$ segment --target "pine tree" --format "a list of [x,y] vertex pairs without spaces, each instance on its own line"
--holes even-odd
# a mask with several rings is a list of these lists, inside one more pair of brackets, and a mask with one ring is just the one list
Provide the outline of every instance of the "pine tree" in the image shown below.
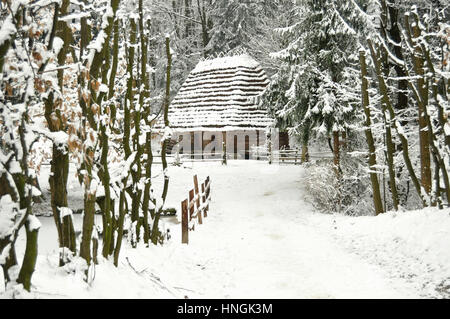
[[[356,54],[360,32],[364,27],[364,20],[360,14],[355,14],[357,4],[353,1],[323,0],[302,1],[294,9],[292,13],[292,24],[288,27],[278,29],[286,48],[272,55],[283,62],[282,66],[265,93],[262,101],[276,117],[280,128],[290,127],[291,134],[300,136],[305,146],[312,134],[325,136],[336,141],[334,149],[336,162],[338,166],[340,141],[339,134],[347,130],[354,116],[354,108],[345,93],[345,86],[349,73],[347,67],[359,63]],[[360,11],[364,7],[357,7]]]
[[233,50],[245,49],[249,52],[254,51],[255,38],[260,34],[267,34],[263,27],[267,20],[273,20],[279,18],[276,14],[287,8],[284,5],[287,1],[274,0],[276,1],[251,1],[229,0],[215,0],[210,7],[211,18],[214,22],[210,32],[210,39],[206,48],[207,54],[227,53]]

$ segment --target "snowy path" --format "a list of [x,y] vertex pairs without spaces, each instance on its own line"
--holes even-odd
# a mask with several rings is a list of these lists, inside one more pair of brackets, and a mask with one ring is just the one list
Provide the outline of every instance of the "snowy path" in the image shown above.
[[[209,216],[189,234],[189,245],[181,245],[181,225],[167,219],[161,225],[169,228],[172,239],[161,246],[131,248],[124,242],[118,269],[109,261],[101,259],[95,270],[95,279],[89,286],[83,281],[81,272],[73,272],[72,265],[66,270],[57,267],[58,261],[56,231],[52,217],[41,217],[42,227],[39,238],[39,257],[33,281],[33,290],[39,298],[65,297],[70,298],[313,298],[385,298],[450,297],[450,255],[447,248],[450,237],[450,210],[423,210],[385,214],[377,217],[361,217],[335,216],[318,213],[304,200],[303,177],[305,172],[301,166],[282,166],[250,161],[230,161],[228,166],[222,166],[218,163],[204,163],[186,164],[188,168],[170,167],[171,180],[169,189],[168,204],[177,208],[193,186],[193,175],[197,174],[201,183],[209,174],[212,181],[212,199]],[[72,202],[82,202],[82,194],[75,179],[69,181],[71,189],[69,195]],[[25,244],[23,235],[19,237],[18,252],[22,251]],[[75,226],[81,228],[81,215],[75,215]],[[50,209],[42,205],[35,207],[43,212]],[[155,190],[161,189],[155,177]],[[44,187],[46,178],[44,173],[42,179]]]
[[[213,200],[211,204],[211,213],[203,225],[199,225],[196,231],[190,234],[190,244],[180,248],[178,234],[173,238],[174,242],[166,247],[163,262],[154,268],[154,272],[161,274],[161,267],[169,270],[167,276],[162,276],[163,282],[169,283],[189,297],[224,298],[379,298],[418,297],[404,289],[404,285],[395,286],[385,275],[383,271],[339,247],[327,233],[314,228],[316,218],[332,219],[332,216],[312,213],[313,209],[301,199],[302,182],[301,184],[302,171],[301,167],[272,167],[259,163],[243,166],[238,162],[232,162],[226,167],[216,166],[207,173],[211,175]],[[192,173],[185,176],[186,186],[190,183]],[[183,174],[176,174],[178,180]]]

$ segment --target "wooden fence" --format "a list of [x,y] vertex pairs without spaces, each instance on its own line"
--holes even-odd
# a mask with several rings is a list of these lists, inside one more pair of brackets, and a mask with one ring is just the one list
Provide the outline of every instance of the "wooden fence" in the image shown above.
[[223,153],[221,152],[210,153],[204,152],[200,152],[196,153],[189,153],[179,154],[180,160],[184,162],[189,162],[208,161],[212,161],[210,162],[217,161],[222,161],[223,157]]
[[[268,148],[264,146],[251,146],[250,149],[251,159],[263,161],[268,161],[270,165],[271,163],[282,164],[302,164],[302,154],[301,150],[295,149],[291,149],[273,150],[269,152]],[[234,158],[234,153],[226,153],[226,148],[223,148],[222,151],[205,153],[207,152],[176,154],[167,154],[167,160],[169,164],[177,164],[188,162],[222,162],[222,164],[226,164],[227,160],[230,160]],[[330,151],[323,151],[319,152],[308,152],[308,160],[320,159],[333,158],[333,153]],[[162,156],[158,154],[159,155],[154,155],[154,164],[161,164],[161,160],[157,160]]]
[[208,216],[209,208],[209,203],[211,199],[211,194],[210,190],[211,186],[211,181],[208,175],[207,179],[201,185],[201,193],[200,191],[197,176],[195,174],[193,178],[194,182],[194,188],[189,191],[189,197],[181,202],[181,211],[182,243],[188,244],[188,237],[189,231],[195,231],[195,221],[197,220],[198,224],[203,224],[203,218],[206,218]]
[[[270,163],[287,164],[302,164],[302,154],[301,150],[296,149],[292,149],[276,150],[269,152],[267,148],[263,146],[259,146],[257,147],[252,147],[251,150],[253,158],[257,158],[260,160],[265,160]],[[328,151],[322,152],[308,152],[308,159],[316,159],[333,158],[332,152]]]

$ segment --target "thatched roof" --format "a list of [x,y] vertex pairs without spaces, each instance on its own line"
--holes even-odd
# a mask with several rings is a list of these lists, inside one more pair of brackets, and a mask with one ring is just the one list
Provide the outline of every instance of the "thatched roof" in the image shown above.
[[202,61],[193,69],[173,100],[169,108],[169,117],[170,127],[176,131],[217,130],[262,129],[273,123],[273,119],[269,117],[266,110],[258,108],[256,99],[263,91],[269,83],[265,72],[255,60],[247,55],[242,55],[222,57]]

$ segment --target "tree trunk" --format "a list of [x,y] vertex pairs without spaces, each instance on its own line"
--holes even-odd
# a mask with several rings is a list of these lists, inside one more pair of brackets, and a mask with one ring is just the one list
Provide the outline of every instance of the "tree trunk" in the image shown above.
[[340,147],[339,132],[337,131],[333,131],[333,153],[334,157],[333,158],[333,162],[336,167],[337,174],[339,174],[340,160]]
[[[387,40],[388,36],[392,41],[388,42],[393,46],[393,52],[396,58],[401,61],[404,59],[401,44],[402,40],[401,33],[398,22],[399,10],[394,3],[382,1],[384,11],[383,28],[383,32],[389,33],[384,35]],[[407,109],[408,104],[408,93],[407,95],[408,81],[406,78],[406,74],[402,66],[398,64],[394,64],[393,66],[397,75],[400,79],[397,85],[397,100],[394,108],[399,111]],[[402,126],[406,125],[408,121],[403,121]],[[398,151],[401,151],[401,145],[400,143]]]
[[[59,265],[62,266],[69,262],[67,254],[69,252],[76,255],[76,240],[72,217],[71,215],[61,216],[61,208],[68,208],[67,193],[67,185],[69,166],[68,145],[57,145],[54,141],[53,146],[53,151],[51,163],[51,170],[52,174],[49,178],[50,189],[51,193],[51,204],[54,218],[58,233],[60,252]],[[67,129],[67,123],[64,123],[60,115],[61,110],[57,108],[56,103],[55,96],[52,91],[45,103],[45,117],[49,128],[51,132],[63,131]],[[64,66],[66,63],[66,57],[71,44],[73,40],[72,31],[64,21],[57,21],[56,26],[56,36],[60,37],[64,41],[62,47],[59,51],[57,58],[58,66]],[[64,87],[64,70],[60,69],[57,73],[58,85],[62,94]],[[66,15],[70,4],[70,0],[63,0],[59,9],[59,14],[63,16]],[[57,116],[57,124],[51,119]]]
[[100,132],[101,144],[101,167],[99,171],[99,176],[101,181],[104,188],[104,198],[102,210],[103,230],[103,240],[102,253],[103,257],[107,258],[111,253],[110,249],[110,245],[113,229],[113,224],[111,212],[111,203],[110,180],[110,176],[109,172],[108,165],[109,138],[106,132],[106,127],[102,123]]
[[208,22],[206,14],[206,9],[204,5],[202,7],[200,4],[200,0],[197,0],[197,2],[198,12],[201,24],[202,32],[203,55],[206,59],[207,53],[206,48],[208,44],[210,39],[208,29]]
[[[417,81],[417,85],[418,89],[422,94],[422,103],[418,103],[419,117],[419,137],[420,149],[421,171],[421,183],[427,194],[430,194],[432,181],[431,175],[431,168],[430,149],[429,138],[430,138],[425,117],[426,117],[426,105],[428,102],[428,84],[425,85],[425,81],[423,79],[423,72],[424,72],[422,63],[417,62],[421,71],[421,77]],[[424,88],[422,91],[420,88]]]
[[392,119],[387,119],[386,108],[383,102],[383,116],[385,128],[386,148],[386,157],[388,165],[389,179],[389,188],[391,192],[393,203],[394,210],[398,211],[399,199],[397,189],[396,177],[394,159],[395,146],[392,140],[391,123]]
[[[402,41],[401,33],[398,22],[399,10],[395,3],[382,0],[381,5],[382,11],[381,15],[382,27],[381,29],[383,37],[392,48],[392,52],[396,58],[400,61],[404,60],[401,43]],[[403,66],[396,63],[390,63],[386,57],[385,60],[385,73],[387,77],[389,70],[393,67],[399,79],[397,82],[397,97],[394,109],[399,111],[406,110],[408,106],[408,81]],[[406,204],[408,196],[407,188],[400,184],[393,187],[393,181],[395,181],[395,176],[393,179],[390,175],[390,188],[395,191],[397,195],[391,192],[393,198],[394,210],[400,203]],[[386,154],[386,159],[389,165],[393,162],[394,152],[401,152],[402,150],[402,144],[400,143],[394,146],[394,151]],[[399,178],[401,174],[403,167],[399,165],[396,175]],[[400,122],[403,127],[409,124],[407,120],[404,119]],[[387,148],[392,149],[392,138]],[[388,129],[386,126],[386,135],[390,135]],[[393,173],[390,169],[389,174]]]
[[410,28],[409,17],[405,15],[405,27],[407,29],[408,40],[415,50],[412,53],[412,59],[414,70],[417,76],[416,85],[416,91],[420,97],[417,100],[418,109],[420,156],[421,166],[421,184],[427,194],[430,195],[432,185],[431,170],[430,147],[429,131],[427,125],[426,116],[428,101],[428,90],[429,86],[428,81],[425,77],[424,62],[424,57],[422,53],[418,38],[421,38],[421,32],[419,27],[417,24],[417,20]]
[[3,270],[5,287],[10,282],[16,279],[17,278],[12,278],[9,271],[12,267],[17,265],[17,258],[15,250],[15,244],[14,242],[6,241],[6,239],[4,243],[0,241],[0,251],[4,256],[4,249],[7,249],[7,246],[10,245],[8,254],[6,254],[5,262],[1,264]]
[[23,284],[24,289],[30,292],[31,286],[31,278],[34,272],[38,253],[38,234],[39,228],[32,229],[29,217],[25,225],[26,229],[26,248],[24,257],[17,281]]
[[151,187],[151,169],[153,161],[153,156],[151,146],[151,134],[149,131],[146,135],[146,147],[147,159],[145,171],[146,185],[145,183],[144,191],[142,207],[143,211],[144,240],[144,244],[148,244],[150,239],[149,213],[149,205],[151,201],[154,202],[150,195]]
[[[167,173],[167,167],[166,152],[169,139],[167,136],[163,143],[161,154],[163,172],[164,176],[164,183],[162,195],[162,203],[161,207],[157,210],[152,229],[151,238],[153,244],[156,245],[160,234],[158,227],[160,216],[164,206],[165,201],[167,196],[169,183],[169,177]],[[171,71],[172,62],[172,58],[170,46],[170,41],[169,37],[166,37],[166,53],[167,59],[166,82],[166,89],[164,103],[164,120],[165,128],[169,128],[168,112],[169,108]]]
[[[111,246],[113,231],[114,218],[112,214],[112,208],[113,202],[111,198],[110,178],[108,158],[109,148],[109,140],[108,123],[100,121],[99,125],[100,129],[100,148],[101,146],[100,168],[98,174],[104,188],[104,198],[102,208],[103,234],[103,238],[102,255],[106,258],[112,253]],[[113,15],[107,18],[108,24],[105,30],[108,42],[113,32],[113,28],[116,33],[113,34],[113,44],[112,69],[110,64],[111,52],[109,43],[102,48],[103,60],[101,76],[103,84],[108,84],[109,89],[108,94],[101,92],[97,99],[97,105],[102,105],[103,98],[107,95],[108,101],[113,98],[118,55],[118,23],[116,15],[120,0],[110,0]],[[112,102],[110,105],[110,113],[105,107],[102,111],[110,121],[110,123],[114,123],[115,119],[115,109]]]
[[365,56],[364,51],[360,51],[360,60],[361,72],[362,84],[361,88],[362,96],[362,103],[364,110],[366,119],[365,122],[365,133],[369,151],[369,161],[370,177],[372,186],[374,206],[376,215],[384,212],[381,196],[380,190],[379,183],[376,171],[376,150],[371,128],[371,122],[370,107],[368,90],[367,71]]
[[[93,229],[94,225],[95,213],[95,201],[96,195],[86,192],[84,196],[84,210],[83,223],[82,236],[80,248],[80,255],[86,262],[89,268],[92,259],[91,252],[91,245]],[[86,185],[86,189],[89,190],[90,184]],[[87,275],[88,270],[87,268],[86,273]]]
[[116,243],[114,251],[114,264],[117,268],[118,267],[118,263],[121,246],[123,237],[124,225],[124,221],[126,210],[125,212],[126,197],[125,199],[126,178],[123,182],[123,190],[120,195],[119,202],[119,212],[118,227],[118,231]]
[[[150,94],[149,82],[147,73],[148,53],[148,39],[144,31],[144,23],[143,0],[139,0],[139,20],[140,42],[142,50],[141,69],[141,83],[140,88],[144,90],[140,92],[139,99],[139,105],[144,115],[144,119],[148,127],[152,124],[148,121],[151,115],[151,109],[146,100]],[[151,132],[148,131],[145,133],[146,139],[144,152],[146,152],[147,158],[145,169],[145,176],[146,182],[144,190],[142,205],[143,217],[144,239],[144,243],[148,245],[150,238],[149,213],[149,204],[152,199],[150,195],[151,187],[151,169],[153,162],[153,157],[151,143]]]
[[336,210],[340,213],[342,205],[341,206],[342,198],[342,194],[341,190],[342,184],[342,177],[340,165],[340,146],[339,131],[333,131],[333,146],[334,160],[333,158],[334,167],[336,175],[336,184],[335,186],[337,190],[336,206]]
[[[131,166],[135,168],[131,170],[131,174],[133,186],[133,190],[130,194],[132,199],[131,208],[131,215],[132,227],[136,227],[131,233],[131,243],[133,247],[136,247],[140,237],[140,225],[139,212],[141,201],[141,197],[142,191],[137,188],[137,186],[141,177],[141,161],[142,149],[139,142],[140,128],[140,108],[135,106],[134,96],[136,84],[134,75],[133,74],[133,67],[135,64],[135,47],[137,43],[137,30],[136,19],[132,18],[130,21],[131,27],[129,36],[130,40],[130,46],[128,49],[128,56],[127,71],[128,75],[127,88],[127,98],[129,105],[129,110],[133,112],[133,120],[135,133],[132,137],[133,150],[137,152],[135,158],[133,165]],[[128,132],[128,139],[129,137],[130,132]]]
[[[391,127],[392,127],[392,120],[389,115],[384,97],[383,97],[381,105],[385,131],[385,136],[386,152],[385,150],[386,161],[388,165],[389,181],[389,188],[391,193],[393,205],[394,210],[398,211],[399,199],[397,189],[396,176],[394,160],[395,150],[395,144],[393,143]],[[385,54],[380,54],[381,61],[380,62],[383,67],[384,76],[387,78],[389,75],[389,61],[387,53],[383,52]]]
[[309,161],[309,159],[308,144],[306,143],[302,143],[302,148],[301,163],[304,163]]
[[377,55],[373,47],[371,39],[367,39],[368,43],[377,76],[378,82],[379,91],[383,98],[383,103],[386,105],[389,112],[391,123],[395,129],[401,141],[403,150],[403,157],[409,173],[410,177],[421,200],[424,207],[427,206],[427,202],[424,197],[422,193],[420,184],[413,167],[409,155],[408,142],[406,138],[403,133],[401,125],[396,119],[395,112],[390,101],[387,88],[381,69],[381,65]]
[[67,253],[66,249],[75,255],[76,253],[76,238],[71,214],[61,217],[61,208],[68,208],[67,191],[67,185],[69,166],[69,156],[67,150],[62,150],[57,145],[53,145],[53,154],[51,164],[51,170],[52,174],[49,178],[50,189],[51,193],[51,203],[53,214],[59,237],[59,245],[62,250],[60,253],[59,265],[62,266],[70,261],[67,257]]
[[[434,159],[436,164],[435,182],[437,186],[436,190],[439,194],[439,171],[441,171],[445,187],[445,191],[447,199],[447,207],[450,203],[450,185],[447,166],[443,159],[449,153],[450,147],[449,140],[450,136],[446,135],[444,127],[445,127],[446,121],[444,118],[444,110],[438,99],[438,87],[439,83],[436,79],[435,69],[432,61],[430,57],[430,53],[422,45],[422,51],[427,61],[427,65],[433,75],[431,79],[432,91],[432,95],[438,110],[438,129],[434,133],[430,117],[426,116],[427,123],[430,134],[430,144],[432,148]],[[444,135],[444,154],[442,154],[436,145],[438,142],[436,134]],[[442,96],[446,97],[446,92],[442,92]],[[444,81],[441,81],[444,88],[445,90],[445,85]]]

